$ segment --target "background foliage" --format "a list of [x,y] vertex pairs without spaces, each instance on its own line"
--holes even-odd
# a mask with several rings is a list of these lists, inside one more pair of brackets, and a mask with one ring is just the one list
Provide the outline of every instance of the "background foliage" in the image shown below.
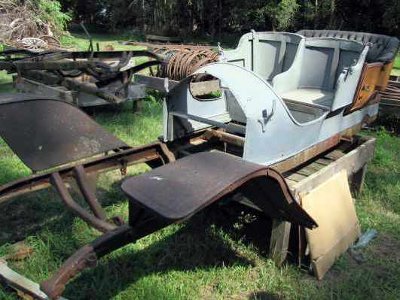
[[39,19],[44,22],[52,25],[52,26],[57,32],[55,33],[61,33],[67,27],[68,23],[71,19],[70,15],[61,11],[61,6],[60,2],[53,0],[41,0],[37,1],[31,1],[32,5],[36,6],[37,11]]
[[86,1],[70,0],[60,0],[63,10],[71,13],[75,21],[84,21],[91,24],[102,25],[109,29],[114,30],[128,27],[160,34],[183,35],[208,35],[213,37],[227,33],[239,33],[250,29],[261,30],[286,30],[291,31],[303,28],[334,29],[374,32],[398,35],[400,20],[400,1],[396,0],[253,0],[121,0],[90,0]]

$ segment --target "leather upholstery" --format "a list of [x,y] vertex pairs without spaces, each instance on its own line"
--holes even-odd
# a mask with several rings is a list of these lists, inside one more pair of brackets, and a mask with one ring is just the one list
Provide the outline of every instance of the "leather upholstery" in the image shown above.
[[367,33],[359,32],[343,31],[329,30],[302,30],[297,33],[307,38],[312,37],[325,37],[340,38],[344,39],[357,41],[366,44],[371,44],[370,47],[371,47],[369,51],[366,59],[368,63],[376,62],[380,62],[387,63],[392,61],[395,57],[399,48],[399,41],[397,38],[384,35]]

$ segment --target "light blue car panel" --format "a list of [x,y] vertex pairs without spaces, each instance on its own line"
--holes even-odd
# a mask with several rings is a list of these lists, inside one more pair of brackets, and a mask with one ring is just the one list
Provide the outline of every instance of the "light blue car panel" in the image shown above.
[[[243,158],[252,162],[268,165],[281,161],[348,129],[363,122],[367,116],[372,117],[377,116],[378,104],[370,105],[350,114],[344,115],[344,108],[352,103],[369,47],[356,42],[330,38],[305,38],[297,35],[253,32],[243,36],[237,49],[225,52],[225,60],[230,61],[210,64],[203,67],[173,88],[168,95],[164,113],[166,140],[172,140],[212,126],[222,127],[229,131],[245,137]],[[190,92],[190,81],[199,74],[207,74],[219,79],[223,93],[216,99],[196,99]],[[314,103],[308,99],[285,99],[280,96],[291,91],[303,93],[302,97],[311,97],[315,91],[321,91],[320,97],[331,97],[329,104]],[[289,62],[285,69],[285,57]],[[288,51],[294,42],[295,47]],[[268,82],[273,76],[272,85]],[[270,56],[261,54],[269,52]]]

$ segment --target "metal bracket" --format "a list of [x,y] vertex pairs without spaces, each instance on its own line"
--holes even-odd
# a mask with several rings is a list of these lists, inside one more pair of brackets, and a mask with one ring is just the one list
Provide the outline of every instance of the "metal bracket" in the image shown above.
[[262,119],[258,119],[257,121],[261,124],[263,134],[265,132],[265,128],[268,122],[272,117],[274,115],[276,104],[275,100],[274,99],[272,108],[271,113],[268,114],[267,108],[262,111]]

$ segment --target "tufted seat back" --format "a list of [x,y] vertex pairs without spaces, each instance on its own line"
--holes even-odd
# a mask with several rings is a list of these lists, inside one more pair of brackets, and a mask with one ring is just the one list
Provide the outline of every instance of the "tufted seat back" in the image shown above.
[[399,41],[397,38],[384,35],[367,33],[359,32],[343,31],[329,30],[302,30],[296,33],[306,37],[325,37],[340,38],[348,40],[352,40],[360,42],[364,44],[370,44],[370,49],[367,56],[366,61],[369,63],[377,62],[388,63],[394,60],[395,57],[399,48]]

